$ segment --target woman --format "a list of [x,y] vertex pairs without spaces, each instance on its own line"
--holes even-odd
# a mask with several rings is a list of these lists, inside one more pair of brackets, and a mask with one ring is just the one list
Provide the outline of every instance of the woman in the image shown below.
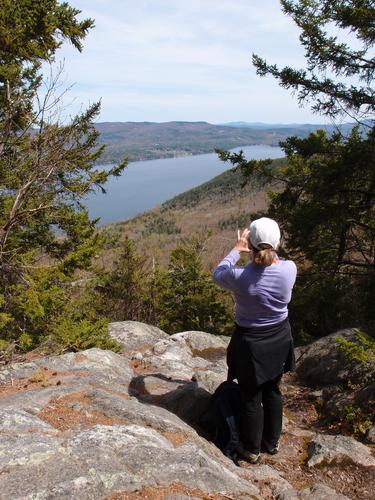
[[[280,259],[276,253],[280,240],[280,229],[274,220],[263,217],[252,222],[241,234],[238,230],[238,239],[234,248],[219,264],[213,272],[214,280],[221,286],[234,292],[236,306],[235,315],[236,327],[227,350],[228,380],[238,379],[241,395],[241,412],[240,427],[243,449],[238,452],[251,463],[259,463],[261,446],[269,453],[274,454],[278,452],[282,423],[282,399],[279,385],[283,373],[294,369],[293,342],[288,317],[288,306],[296,277],[296,267],[294,262]],[[234,267],[243,252],[248,253],[252,252],[252,262],[243,267]]]

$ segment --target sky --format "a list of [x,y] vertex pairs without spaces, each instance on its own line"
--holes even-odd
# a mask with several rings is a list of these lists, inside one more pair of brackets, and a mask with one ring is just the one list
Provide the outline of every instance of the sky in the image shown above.
[[61,80],[64,86],[71,88],[64,98],[71,114],[101,99],[101,112],[99,121],[207,121],[211,123],[224,123],[235,121],[278,123],[324,123],[327,119],[312,114],[308,106],[301,108],[294,97],[271,77],[259,78],[251,64],[251,54],[256,53],[271,63],[300,67],[304,65],[303,51],[298,40],[299,31],[290,18],[283,13],[278,0],[69,0],[70,5],[83,11],[80,17],[92,17],[95,21],[95,26],[84,41],[84,48],[82,53],[65,43],[57,54],[56,63],[64,62],[64,72]]

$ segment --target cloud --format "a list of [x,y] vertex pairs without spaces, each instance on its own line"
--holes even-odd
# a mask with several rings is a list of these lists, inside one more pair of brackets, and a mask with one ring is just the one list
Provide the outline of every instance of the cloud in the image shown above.
[[64,59],[67,84],[76,82],[72,92],[77,98],[74,107],[102,98],[102,118],[110,121],[183,119],[217,121],[240,120],[259,121],[305,121],[312,118],[309,110],[301,110],[291,96],[269,79],[259,79],[250,63],[251,53],[255,52],[280,65],[299,66],[303,64],[303,52],[298,41],[298,31],[290,19],[283,14],[278,0],[191,0],[187,1],[163,0],[113,0],[106,2],[95,0],[76,0],[73,5],[82,11],[81,17],[93,17],[96,25],[85,41],[82,55],[66,44],[60,51],[58,59]]

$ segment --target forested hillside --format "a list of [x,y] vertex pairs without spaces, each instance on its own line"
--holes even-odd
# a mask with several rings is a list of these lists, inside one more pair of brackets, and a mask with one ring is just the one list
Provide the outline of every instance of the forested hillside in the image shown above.
[[[120,237],[126,236],[132,239],[140,251],[151,259],[154,259],[163,266],[168,262],[170,253],[179,243],[185,239],[197,236],[205,243],[205,250],[202,254],[205,269],[210,270],[215,264],[234,243],[237,229],[246,227],[255,213],[267,208],[267,198],[266,191],[255,178],[244,186],[241,172],[229,170],[207,182],[175,197],[156,208],[127,221],[107,226],[104,231]],[[283,164],[284,160],[273,161],[274,166]]]
[[[279,141],[285,139],[292,134],[301,137],[306,137],[308,133],[319,127],[324,128],[331,132],[336,128],[332,126],[304,125],[290,125],[273,127],[259,126],[249,127],[245,126],[215,125],[205,122],[188,122],[180,121],[167,123],[135,122],[115,123],[105,122],[96,124],[96,128],[100,134],[100,143],[107,145],[99,162],[108,163],[119,161],[125,154],[132,161],[200,154],[214,152],[215,148],[231,149],[236,147],[263,144],[274,146],[278,146]],[[343,129],[345,133],[352,125],[345,125]]]

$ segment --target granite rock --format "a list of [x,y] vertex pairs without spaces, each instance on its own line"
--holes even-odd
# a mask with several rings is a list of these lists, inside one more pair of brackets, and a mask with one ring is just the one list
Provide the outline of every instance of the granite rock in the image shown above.
[[375,467],[375,458],[373,457],[369,448],[351,437],[339,435],[328,435],[318,434],[308,443],[308,457],[307,466],[312,467],[322,464],[330,464],[331,462],[340,463],[352,463],[366,467]]
[[109,323],[109,333],[111,337],[123,346],[120,352],[130,357],[134,352],[140,352],[151,347],[160,340],[169,338],[169,335],[160,329],[154,326],[135,321],[124,321],[120,322]]

